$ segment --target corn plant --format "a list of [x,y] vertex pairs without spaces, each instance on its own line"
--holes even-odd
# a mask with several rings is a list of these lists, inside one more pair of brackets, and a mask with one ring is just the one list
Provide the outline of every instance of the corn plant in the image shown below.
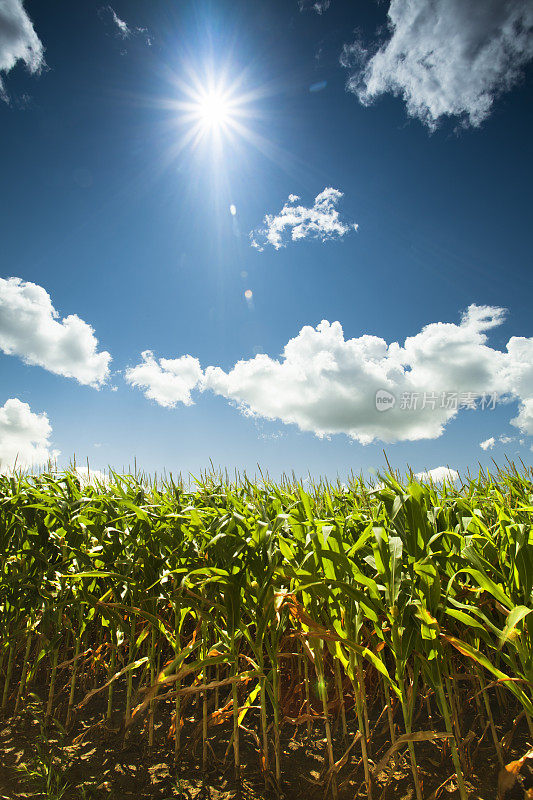
[[[211,741],[224,731],[229,743],[225,753],[237,785],[243,780],[242,740],[253,743],[266,788],[281,794],[288,767],[283,754],[284,735],[325,738],[325,756],[320,781],[335,800],[343,794],[351,769],[371,799],[378,774],[402,748],[407,750],[417,800],[426,794],[416,757],[422,742],[446,743],[461,800],[467,798],[470,763],[466,753],[464,703],[476,708],[483,732],[490,727],[496,757],[503,766],[505,741],[498,729],[518,717],[533,736],[533,486],[531,469],[511,466],[469,478],[459,486],[424,484],[388,471],[375,487],[352,475],[347,485],[319,481],[304,488],[296,479],[254,481],[211,473],[186,486],[180,479],[150,480],[146,475],[112,475],[106,484],[82,483],[74,472],[0,476],[0,704],[3,715],[20,716],[31,696],[39,702],[44,732],[57,723],[74,736],[95,695],[105,699],[102,726],[120,728],[125,742],[135,727],[145,739],[148,753],[158,739],[158,719],[171,717],[170,745],[177,767],[196,753],[187,740],[201,741],[200,761],[205,772],[213,766]],[[386,718],[388,745],[374,741],[379,720]],[[287,711],[292,697],[300,698],[296,718]],[[458,687],[457,674],[466,681],[467,690]],[[378,747],[387,750],[377,762]]]

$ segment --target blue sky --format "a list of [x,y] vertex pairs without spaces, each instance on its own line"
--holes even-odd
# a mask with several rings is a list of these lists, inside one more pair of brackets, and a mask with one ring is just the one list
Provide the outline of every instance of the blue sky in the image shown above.
[[[57,450],[60,465],[75,457],[97,469],[138,464],[148,471],[198,472],[212,463],[230,468],[334,475],[382,468],[384,448],[393,466],[421,470],[447,464],[459,470],[519,456],[530,462],[533,439],[533,343],[530,220],[533,23],[528,2],[490,2],[483,23],[463,19],[461,30],[478,37],[478,48],[462,49],[458,60],[445,39],[454,33],[441,1],[416,0],[421,14],[410,20],[401,1],[305,3],[289,0],[172,3],[164,0],[49,5],[9,0],[0,16],[0,141],[2,145],[0,339],[0,455],[5,465],[35,462]],[[405,391],[417,393],[474,393],[477,407],[449,413],[399,408]],[[423,53],[437,38],[442,58],[424,84],[417,62],[403,79],[393,59],[396,46]],[[297,241],[287,224],[276,248],[262,231],[275,224],[290,195],[304,227]],[[211,80],[216,103],[234,86],[225,124],[203,118]],[[57,323],[74,314],[86,323],[63,339],[43,295],[57,312]],[[394,394],[396,408],[377,413],[374,396],[380,387]],[[483,321],[463,313],[471,306],[488,307]],[[495,409],[481,408],[481,395],[499,395]],[[322,320],[341,323],[344,338],[333,328],[315,330]],[[336,191],[321,208],[313,202],[324,190]],[[145,350],[153,351],[152,367],[140,369]],[[404,348],[405,338],[417,336],[416,347]],[[261,239],[262,249],[252,247],[251,232]],[[398,341],[402,354],[385,349]],[[283,351],[293,339],[292,357]],[[11,28],[1,15],[11,12]]]

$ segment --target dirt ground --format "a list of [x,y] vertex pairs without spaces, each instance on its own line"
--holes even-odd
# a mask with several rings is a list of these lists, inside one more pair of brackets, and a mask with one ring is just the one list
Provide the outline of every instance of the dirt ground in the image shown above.
[[[185,712],[185,720],[181,731],[182,753],[179,765],[174,765],[174,742],[170,734],[172,706],[171,700],[158,702],[153,746],[149,748],[146,716],[132,727],[126,740],[121,725],[123,713],[117,712],[109,723],[104,723],[105,701],[97,698],[78,711],[68,734],[52,723],[43,731],[43,719],[38,711],[42,706],[30,700],[16,718],[0,717],[0,799],[37,798],[72,800],[153,800],[207,798],[213,800],[277,798],[272,783],[265,787],[257,740],[252,731],[258,730],[258,710],[253,708],[246,716],[240,742],[242,773],[240,787],[235,779],[231,743],[231,720],[209,728],[208,769],[202,771],[201,715],[199,702],[191,702]],[[316,800],[331,795],[331,788],[324,779],[326,752],[324,722],[319,720],[313,723],[309,737],[306,724],[294,725],[287,721],[282,728],[282,778],[281,797],[287,800]],[[465,777],[472,800],[497,798],[499,766],[489,730],[483,732],[479,719],[463,717],[463,758],[468,767]],[[445,739],[415,744],[424,800],[454,800],[459,797],[449,747]],[[372,800],[409,800],[415,796],[408,752],[406,748],[373,776]],[[366,796],[360,746],[357,742],[337,774],[340,800]],[[333,717],[334,756],[340,760],[357,733],[353,709],[347,707],[348,735],[343,737],[338,715]],[[391,744],[388,725],[384,715],[375,725],[370,747],[370,760],[376,766]],[[506,763],[523,756],[530,746],[525,721],[520,721],[505,755]],[[527,761],[514,787],[505,794],[505,800],[521,799],[533,779]],[[414,730],[433,730],[434,724],[423,705],[416,720]],[[503,720],[494,707],[495,722],[499,737],[513,728],[512,714]],[[65,721],[64,701],[55,710],[56,719]],[[123,709],[122,699],[117,692],[116,706]],[[48,794],[44,788],[48,778],[50,783]]]

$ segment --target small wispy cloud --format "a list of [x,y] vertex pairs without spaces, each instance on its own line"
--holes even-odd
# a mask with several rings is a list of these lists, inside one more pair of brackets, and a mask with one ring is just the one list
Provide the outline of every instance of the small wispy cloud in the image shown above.
[[299,204],[300,197],[291,193],[278,215],[268,214],[264,218],[262,226],[250,232],[251,245],[260,251],[264,250],[264,246],[271,245],[277,250],[286,246],[288,240],[296,241],[309,238],[324,241],[341,237],[350,232],[358,229],[358,224],[343,221],[336,207],[343,195],[342,191],[327,186],[322,192],[317,195],[312,206],[308,207]]
[[[517,437],[513,436],[503,435],[497,436],[499,437],[492,436],[480,443],[480,446],[484,451],[491,450],[494,448],[496,444],[506,445],[517,441]],[[519,444],[524,443],[520,439]]]
[[388,12],[389,35],[379,47],[364,47],[359,39],[344,46],[340,64],[352,70],[346,87],[366,106],[379,96],[389,92],[404,98],[409,116],[418,118],[432,130],[444,116],[454,116],[473,126],[479,126],[489,114],[496,97],[508,90],[520,80],[525,66],[533,57],[533,3],[521,0],[411,0],[391,0]]
[[117,14],[114,8],[110,4],[100,8],[98,12],[101,19],[107,24],[111,26],[115,36],[124,40],[131,39],[138,36],[142,36],[148,46],[151,46],[152,40],[146,27],[131,26]]
[[23,6],[22,0],[1,0],[0,5],[0,99],[9,102],[9,98],[3,80],[3,75],[9,73],[18,62],[22,62],[31,74],[38,74],[45,66],[43,45],[34,29],[32,22]]
[[331,0],[299,0],[299,3],[298,3],[300,11],[308,10],[310,9],[315,11],[316,13],[321,14],[328,10],[331,4]]
[[129,27],[125,21],[118,17],[114,9],[109,6],[108,8],[111,13],[113,21],[117,27],[119,35],[123,38],[128,38],[132,35],[132,31]]

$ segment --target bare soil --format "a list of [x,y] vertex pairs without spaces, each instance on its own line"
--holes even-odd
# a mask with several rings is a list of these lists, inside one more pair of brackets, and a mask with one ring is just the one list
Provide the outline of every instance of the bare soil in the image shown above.
[[[121,713],[117,712],[110,722],[105,722],[105,701],[98,697],[78,711],[70,730],[65,734],[50,722],[43,737],[41,721],[35,716],[38,705],[29,703],[16,718],[0,717],[0,799],[5,800],[24,798],[56,798],[56,794],[43,792],[43,781],[29,778],[23,769],[33,770],[52,760],[54,773],[66,787],[63,800],[153,800],[207,798],[214,800],[242,799],[267,800],[277,797],[272,782],[266,785],[260,762],[259,743],[252,731],[258,730],[258,710],[253,708],[245,718],[240,743],[242,772],[240,785],[235,779],[231,743],[231,720],[209,727],[207,771],[202,770],[201,712],[199,701],[192,701],[186,709],[181,735],[182,749],[180,764],[174,764],[174,743],[172,735],[172,704],[170,700],[158,702],[153,747],[148,747],[148,723],[146,715],[131,728],[125,742]],[[305,722],[295,725],[286,721],[282,728],[282,797],[286,800],[319,800],[332,792],[326,778],[326,744],[323,720],[313,722],[310,737]],[[466,773],[467,786],[473,799],[492,800],[498,796],[498,764],[489,729],[483,736],[479,718],[463,716],[463,760],[468,766]],[[415,744],[424,799],[429,800],[459,798],[448,744],[445,739]],[[406,749],[393,758],[373,779],[372,793],[374,800],[410,800],[415,797],[408,753]],[[360,746],[356,743],[337,776],[340,800],[366,796]],[[340,760],[357,732],[353,709],[347,706],[348,737],[342,736],[339,715],[332,710],[335,759]],[[385,716],[374,727],[370,749],[371,762],[377,764],[390,745],[388,725]],[[506,763],[521,757],[529,747],[526,724],[523,720],[517,725],[506,755]],[[533,784],[527,762],[517,783],[505,796],[505,800],[524,798],[524,789]],[[494,714],[499,737],[513,728],[512,715],[499,716],[495,703]],[[425,705],[419,710],[415,730],[432,730],[437,721],[429,719]],[[65,700],[54,709],[55,718],[65,721]],[[121,696],[117,691],[116,706],[121,709]]]

